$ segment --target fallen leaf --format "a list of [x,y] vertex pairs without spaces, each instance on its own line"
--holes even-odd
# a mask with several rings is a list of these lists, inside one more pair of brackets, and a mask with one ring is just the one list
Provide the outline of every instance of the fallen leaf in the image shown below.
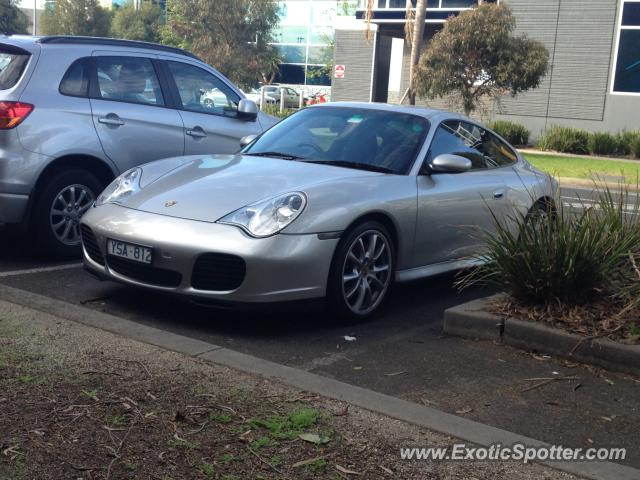
[[358,472],[353,471],[345,468],[337,464],[335,466],[338,471],[342,473],[350,475],[354,475],[361,476],[362,474]]
[[612,380],[605,378],[604,377],[605,382],[606,382],[611,385],[615,385],[615,384]]
[[353,367],[353,370],[361,370],[364,368],[361,366],[357,366]]
[[350,341],[348,342],[356,341],[357,338],[353,336],[348,336],[346,335],[343,337],[345,341]]
[[613,419],[610,417],[605,416],[601,416],[600,418],[606,421],[611,422]]
[[464,409],[458,410],[455,412],[458,414],[464,414],[472,412],[474,410],[470,407],[465,407]]
[[400,371],[398,372],[389,373],[383,374],[386,376],[395,376],[407,373],[407,371]]
[[393,474],[393,471],[388,468],[385,467],[381,465],[379,465],[380,470],[381,469],[385,472],[389,474]]
[[305,441],[316,444],[320,445],[323,444],[330,442],[330,438],[326,436],[321,436],[317,434],[313,433],[301,433],[303,434],[299,434],[299,438]]

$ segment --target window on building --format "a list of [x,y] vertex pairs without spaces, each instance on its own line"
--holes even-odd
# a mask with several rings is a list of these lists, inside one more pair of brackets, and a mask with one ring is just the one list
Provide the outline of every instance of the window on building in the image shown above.
[[624,0],[619,34],[613,90],[616,93],[640,93],[640,2]]

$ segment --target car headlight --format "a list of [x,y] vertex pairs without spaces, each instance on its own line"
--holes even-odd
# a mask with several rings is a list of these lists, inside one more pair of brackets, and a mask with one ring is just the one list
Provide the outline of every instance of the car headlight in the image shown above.
[[107,203],[116,203],[126,198],[136,192],[140,190],[140,179],[143,171],[139,168],[135,168],[130,170],[129,170],[118,177],[101,193],[96,201],[96,207]]
[[292,192],[246,206],[235,211],[218,220],[218,223],[230,224],[240,227],[252,236],[260,238],[270,236],[279,232],[295,220],[301,214],[305,207],[307,202],[304,194],[300,192]]

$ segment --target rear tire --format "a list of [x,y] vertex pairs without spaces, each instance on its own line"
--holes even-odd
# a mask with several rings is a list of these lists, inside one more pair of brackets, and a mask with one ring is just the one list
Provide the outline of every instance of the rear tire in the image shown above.
[[376,221],[365,221],[348,230],[339,243],[333,258],[328,281],[327,296],[330,311],[340,320],[351,322],[363,321],[377,312],[387,296],[390,289],[393,277],[395,253],[391,237],[385,226]]
[[42,188],[37,194],[32,220],[36,243],[40,250],[49,255],[58,258],[68,258],[79,257],[81,252],[80,245],[79,222],[81,217],[91,206],[104,187],[96,176],[85,170],[76,168],[56,173]]

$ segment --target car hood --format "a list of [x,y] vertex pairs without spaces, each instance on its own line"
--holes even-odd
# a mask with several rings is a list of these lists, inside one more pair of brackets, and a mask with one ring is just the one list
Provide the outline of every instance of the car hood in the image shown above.
[[125,207],[152,213],[200,221],[213,222],[246,205],[292,191],[304,191],[308,187],[322,183],[368,176],[380,176],[380,173],[272,158],[243,155],[210,155],[173,158],[151,163],[142,167],[141,190],[118,203]]

